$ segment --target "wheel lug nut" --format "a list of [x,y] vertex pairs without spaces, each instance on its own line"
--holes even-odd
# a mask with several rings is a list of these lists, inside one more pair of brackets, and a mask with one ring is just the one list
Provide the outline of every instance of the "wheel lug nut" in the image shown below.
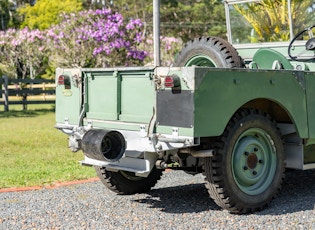
[[249,155],[249,152],[247,152],[243,153],[247,156]]
[[259,160],[259,163],[262,164],[263,162],[263,160]]
[[255,171],[253,171],[253,175],[257,175],[257,172]]
[[258,148],[256,146],[254,149],[254,152],[257,152],[258,150]]
[[248,170],[248,167],[246,166],[243,167],[244,170]]

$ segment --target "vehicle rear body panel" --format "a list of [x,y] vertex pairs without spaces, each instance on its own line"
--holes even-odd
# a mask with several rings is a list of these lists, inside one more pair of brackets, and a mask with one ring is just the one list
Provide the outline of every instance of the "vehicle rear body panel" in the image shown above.
[[195,136],[216,136],[221,135],[229,120],[237,110],[253,100],[264,99],[274,102],[286,110],[290,117],[294,122],[301,137],[308,138],[308,132],[306,106],[305,85],[303,87],[304,75],[298,80],[296,76],[297,71],[275,70],[223,69],[210,68],[202,70],[198,68],[195,74],[196,78],[202,78],[201,82],[197,88],[195,94]]
[[[162,67],[156,69],[148,68],[102,69],[82,69],[84,90],[79,87],[72,86],[71,93],[67,94],[61,86],[56,86],[57,99],[56,104],[57,110],[56,123],[63,123],[68,118],[68,123],[78,125],[80,114],[84,108],[83,124],[87,125],[91,121],[95,127],[114,129],[139,130],[139,124],[147,124],[146,130],[156,112],[156,132],[166,132],[171,135],[174,127],[191,136],[198,137],[217,136],[221,135],[231,117],[240,107],[245,107],[255,100],[266,100],[277,104],[286,111],[293,122],[301,138],[315,138],[315,126],[314,121],[310,121],[310,131],[308,127],[308,117],[312,117],[315,113],[314,108],[315,89],[314,73],[308,72],[305,78],[304,71],[270,70],[226,69],[199,67],[167,68]],[[154,73],[157,77],[164,73],[178,75],[181,79],[181,89],[176,91],[165,87],[157,90],[153,78]],[[82,99],[81,91],[86,91]]]
[[155,93],[151,74],[152,70],[150,69],[142,70],[144,69],[130,69],[123,71],[111,70],[113,71],[95,71],[91,69],[89,70],[83,70],[87,79],[87,98],[88,110],[86,114],[86,119],[95,120],[120,121],[125,122],[148,123],[151,118],[153,113],[153,109]]
[[[79,125],[81,108],[82,104],[82,89],[81,84],[75,85],[73,80],[76,75],[81,79],[82,75],[81,71],[78,69],[62,69],[58,68],[56,71],[56,123],[65,123],[73,125]],[[64,85],[58,84],[58,78],[62,75],[69,77],[69,85]]]
[[[56,127],[64,131],[69,135],[74,135],[73,140],[81,139],[87,130],[92,129],[116,130],[123,135],[127,143],[126,156],[133,158],[142,156],[143,152],[157,152],[200,145],[200,138],[220,136],[235,112],[241,108],[255,108],[266,112],[279,124],[291,124],[297,138],[293,148],[290,142],[287,146],[290,158],[290,167],[297,168],[303,168],[305,163],[313,163],[315,159],[312,147],[315,143],[315,122],[313,118],[315,114],[315,72],[289,70],[230,69],[199,67],[184,67],[130,68],[102,69],[58,69],[57,74],[69,75],[71,87],[57,84],[56,92],[57,96],[56,105]],[[180,80],[180,87],[174,88],[165,87],[163,80],[168,75],[177,76]],[[295,148],[302,154],[295,154]]]

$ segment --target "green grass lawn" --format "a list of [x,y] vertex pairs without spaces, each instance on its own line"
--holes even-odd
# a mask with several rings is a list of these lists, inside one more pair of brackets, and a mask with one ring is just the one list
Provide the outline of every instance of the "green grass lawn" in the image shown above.
[[42,186],[51,185],[58,182],[90,178],[96,176],[93,168],[81,166],[78,161],[83,159],[83,154],[81,151],[77,153],[73,153],[68,149],[67,136],[54,128],[54,113],[51,104],[50,109],[46,108],[38,110],[18,111],[12,111],[10,106],[11,112],[0,112],[0,188],[35,186],[39,185]]

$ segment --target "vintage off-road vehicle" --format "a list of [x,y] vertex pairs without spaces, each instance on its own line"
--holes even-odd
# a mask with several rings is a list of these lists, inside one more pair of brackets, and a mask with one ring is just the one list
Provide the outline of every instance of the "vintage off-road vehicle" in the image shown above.
[[[272,20],[263,1],[239,1],[225,0],[227,23],[228,41],[214,37],[201,37],[188,42],[179,54],[173,67],[141,67],[94,69],[56,69],[56,128],[62,131],[69,136],[69,146],[72,151],[83,151],[85,158],[81,163],[88,166],[94,166],[101,181],[111,190],[120,194],[131,194],[149,191],[160,178],[164,169],[179,169],[193,175],[200,173],[205,175],[206,186],[210,195],[219,206],[233,213],[244,213],[253,212],[264,208],[279,191],[283,182],[286,168],[304,170],[315,168],[315,39],[313,35],[315,25],[309,27],[308,15],[314,15],[313,1],[288,1],[279,11],[286,13],[276,17],[282,27],[273,27]],[[271,25],[262,25],[266,30],[259,34],[254,18],[262,12]],[[299,12],[293,11],[298,4]]]

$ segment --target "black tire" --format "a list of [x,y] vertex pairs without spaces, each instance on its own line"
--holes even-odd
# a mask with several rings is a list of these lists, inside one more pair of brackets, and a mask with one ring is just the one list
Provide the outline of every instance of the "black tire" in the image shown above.
[[125,171],[121,171],[115,172],[109,171],[102,167],[94,166],[96,172],[101,182],[109,189],[117,194],[126,195],[149,192],[150,190],[157,182],[161,178],[162,170],[157,169],[154,167],[148,177],[144,177],[136,176],[135,173]]
[[201,37],[193,40],[187,43],[179,54],[175,61],[174,66],[178,67],[189,66],[205,66],[209,67],[232,68],[243,68],[245,65],[235,48],[231,44],[224,40],[220,38],[214,37]]
[[251,213],[265,208],[279,191],[282,185],[284,177],[284,159],[283,146],[280,134],[275,123],[270,116],[257,110],[244,109],[237,112],[231,119],[222,135],[215,144],[217,153],[214,157],[205,159],[206,186],[211,197],[219,206],[230,211],[232,213]]

